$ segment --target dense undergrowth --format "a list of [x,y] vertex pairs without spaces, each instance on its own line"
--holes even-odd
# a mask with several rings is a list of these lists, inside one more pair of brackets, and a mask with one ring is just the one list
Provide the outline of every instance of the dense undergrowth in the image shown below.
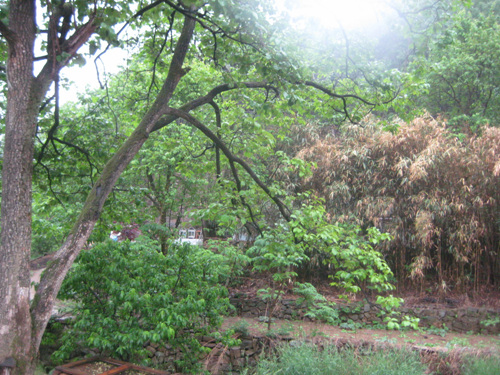
[[60,348],[53,353],[52,358],[56,363],[64,362],[90,348],[115,358],[147,364],[146,344],[166,343],[180,350],[182,355],[177,364],[180,370],[196,368],[198,357],[205,351],[196,337],[208,334],[221,323],[222,317],[230,307],[226,288],[222,284],[222,275],[229,268],[222,256],[206,249],[186,244],[172,244],[167,254],[160,253],[158,244],[145,237],[136,242],[119,242],[107,241],[81,253],[80,257],[64,282],[59,298],[72,301],[73,322],[63,331]]

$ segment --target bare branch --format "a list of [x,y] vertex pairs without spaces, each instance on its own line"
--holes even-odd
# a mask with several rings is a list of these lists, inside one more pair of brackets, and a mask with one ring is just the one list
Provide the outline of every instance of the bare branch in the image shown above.
[[158,0],[142,8],[134,14],[129,22],[127,22],[127,24],[131,22],[132,19],[134,19],[138,18],[142,16],[148,11],[164,3],[164,0]]
[[149,99],[152,89],[155,84],[156,72],[156,67],[158,63],[160,57],[167,43],[168,39],[168,37],[171,33],[173,29],[173,26],[175,18],[175,11],[170,15],[169,19],[170,23],[169,24],[169,28],[166,33],[159,50],[155,58],[153,65],[153,72],[150,87],[149,86],[147,97],[149,102]]
[[42,163],[39,163],[45,170],[47,174],[48,182],[48,186],[53,196],[58,202],[62,207],[66,207],[65,206],[62,201],[61,201],[57,195],[57,193],[53,190],[51,174],[50,170],[47,166]]
[[[117,37],[129,26],[132,21],[142,16],[148,11],[155,8],[165,2],[162,0],[158,0],[140,9],[134,14],[120,29],[116,34]],[[105,49],[94,58],[94,64],[96,67],[98,81],[102,89],[103,85],[100,80],[99,70],[97,66],[97,61],[100,60],[103,55],[108,51],[112,44],[108,42]]]
[[55,95],[54,95],[50,97],[44,101],[40,107],[39,112],[42,112],[47,106],[55,97]]
[[[235,30],[231,32],[224,30],[224,28],[219,25],[214,21],[208,18],[206,15],[199,12],[195,9],[186,9],[173,3],[172,1],[168,0],[164,0],[165,3],[177,11],[183,14],[188,17],[195,19],[202,27],[211,33],[214,37],[218,34],[228,39],[236,42],[240,44],[248,46],[260,53],[264,53],[254,44],[245,41],[240,38],[235,38],[230,34],[237,34],[239,30]],[[207,25],[208,22],[211,26]]]
[[91,161],[89,152],[78,146],[71,143],[67,141],[62,140],[56,137],[53,137],[53,141],[54,140],[60,143],[75,149],[81,153],[85,156],[90,167],[90,172],[89,176],[91,180],[92,185],[94,184],[93,177],[93,168],[98,169]]
[[[409,11],[404,11],[400,8],[394,4],[390,2],[385,3],[396,12],[398,16],[402,18],[407,25],[409,29],[412,34],[421,35],[425,33],[433,23],[437,21],[440,18],[439,11],[443,11],[445,10],[441,5],[443,2],[443,0],[435,0],[432,4],[426,5],[418,9]],[[416,30],[413,26],[414,26],[408,16],[413,16],[420,15],[426,11],[433,11],[434,15],[434,18],[431,18],[426,24],[424,23],[420,30]]]
[[[76,30],[70,38],[60,45],[56,35],[52,35],[49,31],[49,46],[53,46],[48,50],[48,58],[46,63],[36,78],[42,91],[46,91],[61,69],[66,66],[75,55],[81,46],[87,42],[96,30],[98,26],[97,23],[96,16],[95,14],[90,17],[88,22]],[[63,57],[63,58],[58,61],[58,57]],[[54,37],[56,39],[51,41]]]
[[356,95],[350,94],[341,95],[333,92],[327,88],[317,83],[310,81],[305,81],[304,84],[311,87],[315,88],[321,91],[331,97],[341,99],[345,99],[352,98],[360,101],[368,105],[372,106],[376,106],[376,103],[373,103],[366,100]]
[[[253,224],[261,236],[262,234],[260,227],[256,221],[255,216],[251,207],[246,201],[244,197],[240,194],[242,190],[242,185],[236,168],[233,161],[230,159],[228,159],[230,164],[231,171],[234,179],[236,183],[237,191],[239,195],[241,203],[247,209]],[[220,140],[220,134],[219,130],[221,127],[221,112],[219,106],[214,102],[216,101],[211,101],[209,104],[213,107],[216,114],[217,133],[216,135]],[[219,146],[215,143],[216,151],[216,168],[217,182],[220,182],[221,171],[220,156],[220,150]]]

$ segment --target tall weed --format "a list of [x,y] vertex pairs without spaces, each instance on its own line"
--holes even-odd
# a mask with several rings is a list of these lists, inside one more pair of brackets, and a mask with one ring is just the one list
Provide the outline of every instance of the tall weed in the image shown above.
[[420,361],[418,354],[402,350],[371,351],[339,350],[332,346],[320,350],[314,346],[304,344],[297,347],[285,346],[279,349],[277,354],[271,358],[262,360],[258,365],[255,374],[260,375],[274,374],[301,375],[322,375],[326,374],[357,375],[373,375],[377,374],[392,375],[421,375],[425,373],[426,368]]

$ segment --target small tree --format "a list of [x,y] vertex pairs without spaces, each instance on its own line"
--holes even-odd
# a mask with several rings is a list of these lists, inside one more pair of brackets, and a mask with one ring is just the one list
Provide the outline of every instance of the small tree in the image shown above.
[[[369,228],[364,234],[358,226],[327,223],[325,210],[321,200],[313,199],[303,203],[301,209],[292,213],[290,222],[281,224],[265,233],[248,252],[255,270],[269,273],[269,287],[259,291],[263,299],[267,301],[268,330],[271,326],[271,317],[275,312],[278,304],[287,287],[297,286],[296,291],[303,295],[310,311],[309,316],[322,317],[334,323],[335,315],[322,298],[307,284],[296,283],[297,269],[312,257],[320,259],[326,264],[330,265],[332,284],[349,293],[362,293],[367,302],[372,303],[367,292],[369,288],[382,295],[395,288],[391,283],[393,275],[382,254],[373,248],[381,242],[391,238],[388,234],[382,233],[376,228]],[[389,313],[400,304],[401,300],[390,295],[376,300],[378,307],[383,311]],[[308,198],[310,194],[303,194],[302,198]]]
[[62,346],[53,356],[58,361],[67,360],[77,347],[87,347],[124,360],[144,361],[147,356],[146,344],[167,344],[184,352],[184,357],[178,362],[179,370],[185,370],[195,365],[197,357],[203,350],[195,336],[206,334],[222,322],[221,315],[227,311],[229,304],[227,291],[220,283],[220,275],[225,271],[226,265],[223,257],[203,248],[186,244],[170,244],[168,254],[162,253],[157,242],[141,237],[135,243],[106,241],[82,252],[63,284],[58,298],[73,300],[78,306],[73,311],[75,318],[69,330],[65,332]]
[[254,270],[268,275],[268,287],[257,291],[261,297],[266,303],[266,314],[268,330],[271,330],[272,318],[283,295],[286,289],[292,287],[297,274],[295,270],[302,262],[308,259],[304,253],[302,246],[298,245],[293,242],[293,237],[285,224],[280,224],[275,228],[264,233],[262,237],[256,240],[254,246],[249,249],[247,253],[251,259]]

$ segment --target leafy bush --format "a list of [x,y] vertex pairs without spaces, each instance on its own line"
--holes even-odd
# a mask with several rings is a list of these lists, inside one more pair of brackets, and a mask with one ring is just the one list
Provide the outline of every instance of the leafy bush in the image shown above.
[[325,297],[319,293],[313,285],[309,283],[304,283],[296,282],[294,290],[295,293],[300,296],[297,300],[296,305],[303,306],[308,310],[305,315],[313,319],[319,319],[320,321],[324,321],[331,324],[335,324],[339,322],[339,316],[338,311],[332,307],[335,303],[327,301]]
[[255,373],[259,375],[276,374],[281,373],[289,375],[316,375],[331,374],[354,375],[371,374],[398,375],[403,374],[408,375],[417,374],[421,375],[425,373],[425,367],[420,361],[418,354],[402,350],[389,350],[377,352],[368,352],[361,356],[353,350],[338,351],[336,347],[327,347],[321,351],[314,346],[304,344],[296,347],[285,346],[278,350],[277,355],[259,362]]
[[228,240],[215,240],[211,239],[207,241],[207,247],[215,253],[222,255],[227,265],[224,269],[224,273],[220,275],[226,287],[230,285],[233,286],[239,282],[239,278],[243,275],[247,268],[248,263],[250,262],[250,258],[245,254],[245,250]]
[[[322,199],[310,197],[308,193],[301,194],[302,204],[300,209],[294,210],[289,223],[280,223],[256,240],[254,246],[248,250],[254,270],[269,273],[269,287],[258,291],[261,298],[268,303],[266,309],[268,318],[272,316],[279,301],[287,288],[291,289],[298,274],[297,269],[306,263],[320,260],[328,266],[329,277],[333,280],[331,284],[349,293],[359,293],[364,288],[373,290],[381,294],[394,289],[392,272],[380,252],[375,249],[380,243],[391,239],[390,235],[381,232],[376,228],[368,228],[365,232],[358,226],[328,222]],[[304,303],[309,310],[307,316],[334,323],[337,318],[336,312],[331,307],[311,285],[298,283],[296,290],[303,297],[298,303]],[[387,314],[399,305],[403,301],[390,295],[383,297],[379,294],[377,302]],[[271,320],[269,319],[268,330],[271,326]],[[340,296],[347,299],[347,295]]]
[[248,336],[251,334],[250,333],[248,329],[250,325],[246,320],[241,320],[237,322],[232,326],[232,330],[237,333],[243,336]]
[[57,206],[53,198],[45,194],[41,194],[35,190],[33,194],[32,235],[32,242],[31,257],[35,258],[49,254],[57,250],[59,246],[63,243],[65,237],[70,229],[70,224],[75,214],[75,210],[71,208]]
[[164,343],[180,349],[187,354],[179,365],[182,369],[196,364],[197,354],[203,350],[194,336],[208,333],[209,329],[221,324],[221,316],[229,306],[226,289],[219,285],[219,276],[225,266],[222,257],[208,250],[187,244],[170,244],[167,255],[161,253],[157,242],[142,237],[135,243],[106,241],[81,254],[63,284],[58,298],[76,300],[79,304],[73,326],[65,333],[64,344],[55,355],[55,359],[64,360],[79,346],[94,348],[106,354],[126,360],[145,360],[147,352],[144,347],[149,343]]

